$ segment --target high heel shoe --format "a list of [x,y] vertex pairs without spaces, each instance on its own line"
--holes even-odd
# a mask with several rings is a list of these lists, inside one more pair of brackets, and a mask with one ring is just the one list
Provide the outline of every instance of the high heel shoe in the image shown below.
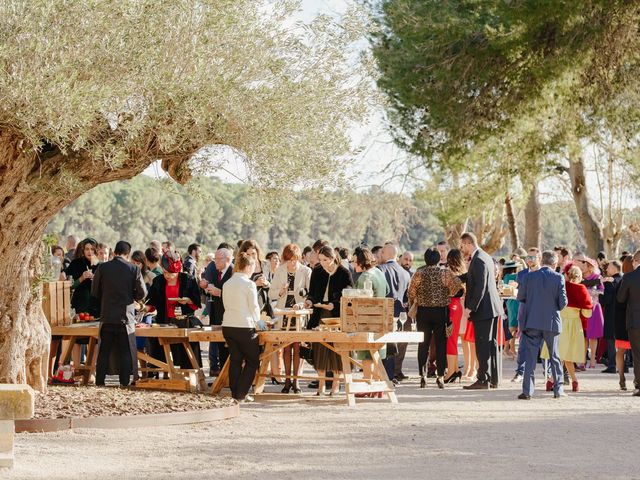
[[279,382],[275,377],[271,377],[271,381],[272,385],[281,385],[282,383],[283,382]]
[[451,383],[455,383],[456,380],[461,381],[462,376],[462,372],[458,370],[448,377],[444,379],[444,383],[446,384]]
[[547,380],[546,385],[546,391],[553,391],[554,386],[554,382],[551,380]]
[[420,388],[426,388],[426,380],[424,376],[421,376],[420,381]]
[[301,389],[300,389],[298,384],[296,383],[298,382],[294,382],[293,385],[293,393],[295,394],[299,394],[301,393]]
[[619,381],[620,389],[620,390],[625,391],[627,391],[626,382],[626,378],[625,380],[624,378]]
[[291,389],[291,385],[290,381],[286,380],[284,388],[281,391],[281,393],[285,394],[289,394],[289,393]]
[[443,378],[444,377],[438,376],[436,379],[436,384],[439,389],[444,389]]
[[572,391],[574,392],[578,392],[579,390],[579,385],[577,381],[572,381]]

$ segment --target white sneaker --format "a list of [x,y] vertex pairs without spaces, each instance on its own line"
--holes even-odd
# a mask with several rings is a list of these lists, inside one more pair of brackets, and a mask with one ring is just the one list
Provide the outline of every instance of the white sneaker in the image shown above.
[[514,377],[512,378],[511,382],[514,383],[522,383],[523,379],[523,376],[517,373],[516,373]]
[[255,402],[255,398],[251,395],[246,395],[244,399],[242,399],[239,403],[243,404]]

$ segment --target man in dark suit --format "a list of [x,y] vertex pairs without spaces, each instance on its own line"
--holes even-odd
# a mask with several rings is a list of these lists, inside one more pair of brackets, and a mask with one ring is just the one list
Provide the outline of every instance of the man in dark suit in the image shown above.
[[564,277],[555,271],[558,256],[552,251],[546,251],[542,253],[541,268],[527,274],[525,285],[519,288],[517,298],[521,305],[520,309],[522,313],[519,319],[519,328],[522,333],[521,340],[526,346],[526,355],[523,382],[523,391],[518,398],[525,400],[530,399],[534,391],[534,375],[537,359],[543,340],[546,344],[549,352],[550,366],[553,377],[554,385],[553,389],[555,399],[564,396],[563,387],[563,373],[562,364],[558,354],[558,339],[563,327],[559,312],[567,306],[567,296]]
[[[209,264],[201,276],[200,287],[209,295],[208,305],[208,309],[210,321],[210,325],[222,325],[225,308],[222,299],[222,291],[224,283],[231,278],[233,274],[232,251],[227,248],[219,248],[215,253],[214,261]],[[228,357],[228,351],[223,342],[212,342],[209,346],[210,376],[217,376],[224,365]]]
[[135,334],[135,302],[143,299],[146,294],[146,289],[140,268],[129,262],[131,246],[128,242],[119,241],[115,247],[113,260],[101,264],[94,275],[91,291],[92,295],[101,301],[100,340],[96,371],[96,385],[104,385],[111,350],[114,346],[118,352],[119,366],[119,379],[122,386],[128,386],[132,374],[135,382],[137,375],[137,364]]
[[[397,247],[390,243],[386,243],[381,251],[381,264],[377,266],[384,274],[389,288],[389,292],[386,296],[394,299],[394,317],[398,318],[401,312],[406,312],[407,292],[411,277],[408,271],[403,268],[397,261],[398,253]],[[401,343],[391,347],[391,351],[396,350],[395,354],[390,355],[388,350],[388,356],[383,362],[389,377],[397,382],[402,380],[407,377],[402,373],[402,364],[406,353],[407,343]]]
[[633,356],[634,374],[634,382],[635,388],[632,396],[640,397],[640,267],[640,249],[633,256],[633,261],[634,271],[623,275],[617,295],[618,302],[626,305],[626,326]]
[[196,243],[194,243],[188,246],[188,255],[183,263],[183,272],[187,273],[193,277],[195,277],[197,272],[197,263],[199,260],[202,249],[200,245]]
[[604,287],[604,291],[600,296],[600,303],[602,307],[604,319],[604,338],[607,344],[607,368],[602,371],[602,373],[616,374],[616,361],[615,357],[616,351],[615,345],[616,301],[616,293],[619,288],[619,284],[622,280],[621,271],[621,264],[618,260],[614,260],[607,263],[606,270],[606,276],[603,280]]
[[[497,318],[503,314],[502,302],[497,289],[495,269],[495,265],[491,256],[478,247],[477,239],[473,233],[464,233],[461,237],[461,251],[467,258],[471,258],[466,283],[465,309],[474,326],[476,351],[478,359],[477,381],[473,384],[463,387],[465,389],[487,389],[491,386],[497,389],[498,383],[497,354]],[[490,362],[491,373],[489,376],[489,360]]]

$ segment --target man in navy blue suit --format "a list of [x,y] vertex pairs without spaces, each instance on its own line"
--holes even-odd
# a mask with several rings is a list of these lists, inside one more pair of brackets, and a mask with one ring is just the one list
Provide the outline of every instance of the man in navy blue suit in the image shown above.
[[525,283],[518,291],[518,299],[521,303],[520,327],[522,332],[521,341],[525,342],[526,356],[523,383],[523,391],[517,398],[525,400],[530,399],[534,392],[535,371],[537,356],[543,341],[545,342],[549,351],[550,365],[554,383],[554,398],[565,396],[563,389],[563,377],[562,366],[558,353],[558,340],[562,327],[560,312],[567,304],[567,298],[564,277],[556,272],[557,256],[553,251],[544,251],[542,256],[540,269],[527,274]]

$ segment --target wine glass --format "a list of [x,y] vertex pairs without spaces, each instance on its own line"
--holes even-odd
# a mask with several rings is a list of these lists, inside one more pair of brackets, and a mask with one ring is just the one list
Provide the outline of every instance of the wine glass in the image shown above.
[[399,320],[401,324],[401,330],[404,331],[404,327],[407,320],[408,319],[407,314],[406,312],[400,312],[399,316]]

